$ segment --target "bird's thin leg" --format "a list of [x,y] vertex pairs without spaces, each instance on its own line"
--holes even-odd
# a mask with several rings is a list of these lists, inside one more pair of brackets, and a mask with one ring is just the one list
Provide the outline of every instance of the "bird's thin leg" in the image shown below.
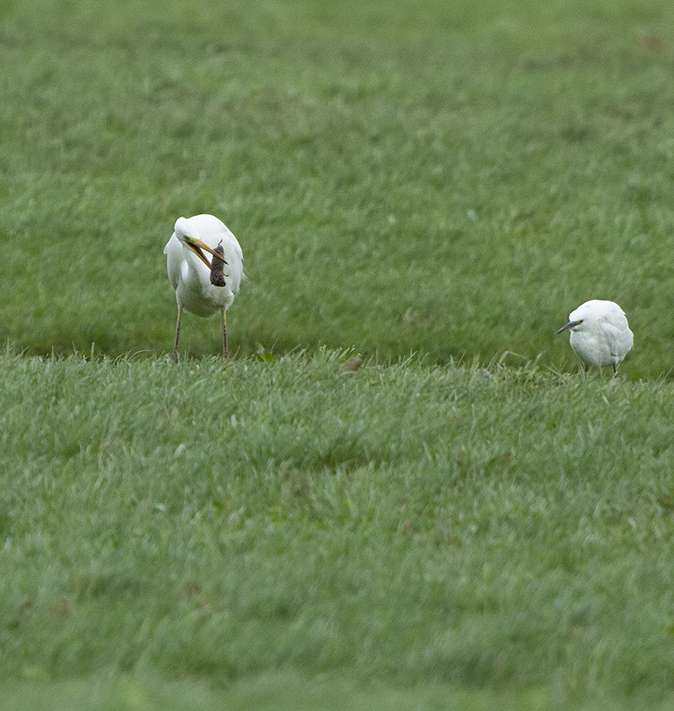
[[178,357],[178,348],[180,332],[181,319],[183,307],[179,305],[178,310],[176,329],[175,342],[172,357],[173,361],[177,361]]
[[617,377],[617,366],[615,364],[611,364],[613,365],[614,378]]
[[224,308],[222,311],[223,335],[223,358],[225,361],[228,360],[229,354],[228,347],[227,332],[227,328],[226,311]]

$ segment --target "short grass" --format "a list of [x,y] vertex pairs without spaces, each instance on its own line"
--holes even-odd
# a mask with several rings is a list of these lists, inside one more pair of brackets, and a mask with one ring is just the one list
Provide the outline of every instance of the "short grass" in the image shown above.
[[100,361],[31,358],[7,353],[0,358],[2,501],[0,508],[0,668],[5,679],[25,679],[18,698],[50,682],[47,693],[82,695],[93,687],[113,695],[138,687],[152,705],[159,679],[183,681],[176,694],[224,694],[250,694],[252,709],[269,683],[283,698],[305,678],[323,679],[308,695],[338,689],[354,698],[390,698],[467,698],[478,705],[498,693],[538,708],[573,708],[610,699],[663,701],[674,692],[674,569],[671,564],[674,510],[673,386],[665,382],[642,383],[505,368],[366,364],[356,371],[344,370],[345,353],[288,354],[270,363],[245,358],[224,368],[217,359],[173,364],[167,359]]
[[[636,335],[636,348],[625,369],[626,377],[655,377],[672,369],[674,293],[671,198],[674,186],[674,87],[674,5],[668,0],[499,0],[495,2],[428,0],[293,0],[95,1],[6,0],[0,8],[0,243],[3,247],[0,334],[35,353],[99,350],[110,355],[139,351],[158,354],[171,348],[175,309],[161,251],[177,216],[206,211],[220,215],[243,243],[249,277],[230,316],[231,345],[245,355],[259,342],[280,352],[300,346],[354,347],[388,356],[420,351],[441,362],[478,356],[485,362],[507,350],[566,369],[575,363],[564,338],[552,336],[573,308],[590,297],[614,299],[627,311]],[[190,318],[184,331],[185,348],[195,355],[218,353],[217,327]]]

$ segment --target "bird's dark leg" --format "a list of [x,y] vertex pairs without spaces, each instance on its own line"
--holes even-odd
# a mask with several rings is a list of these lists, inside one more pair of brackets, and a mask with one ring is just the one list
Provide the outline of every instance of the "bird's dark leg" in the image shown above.
[[615,364],[611,364],[613,365],[614,378],[617,377],[617,366]]
[[227,333],[226,310],[222,309],[223,336],[223,358],[225,361],[228,360],[229,355],[228,346]]
[[178,361],[178,348],[180,332],[181,319],[183,307],[179,305],[178,312],[176,330],[174,349],[173,351],[172,358],[174,361]]

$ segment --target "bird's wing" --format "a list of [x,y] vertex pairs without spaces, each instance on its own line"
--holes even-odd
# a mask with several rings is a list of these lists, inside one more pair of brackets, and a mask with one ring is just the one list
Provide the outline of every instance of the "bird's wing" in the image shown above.
[[183,252],[182,245],[175,235],[173,234],[163,250],[167,257],[167,271],[169,280],[173,288],[177,289],[180,277],[181,264],[183,260]]
[[628,328],[619,328],[609,323],[604,323],[604,329],[609,349],[612,356],[623,358],[628,351],[633,347],[633,336],[632,331]]
[[228,231],[227,239],[223,241],[223,247],[227,264],[225,268],[225,272],[228,276],[227,282],[230,289],[234,296],[238,292],[241,280],[243,276],[243,257],[241,248],[238,242],[232,233]]

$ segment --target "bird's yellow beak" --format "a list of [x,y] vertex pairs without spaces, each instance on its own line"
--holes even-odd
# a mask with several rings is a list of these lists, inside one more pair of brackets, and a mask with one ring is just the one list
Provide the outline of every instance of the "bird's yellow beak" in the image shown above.
[[210,254],[215,258],[221,260],[225,263],[224,257],[216,252],[201,240],[185,236],[184,235],[183,240],[192,250],[206,266],[210,271],[211,267],[211,264],[205,256],[204,251]]

